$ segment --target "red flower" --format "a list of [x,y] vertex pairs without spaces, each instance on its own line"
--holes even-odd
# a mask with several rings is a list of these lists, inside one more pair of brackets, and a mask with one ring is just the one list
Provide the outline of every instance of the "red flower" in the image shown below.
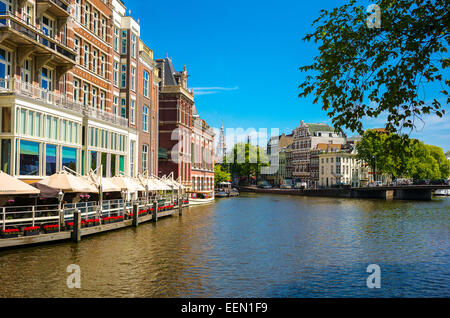
[[19,232],[19,230],[17,229],[6,229],[1,231],[3,232],[1,233],[10,233]]
[[30,226],[32,227],[27,227],[23,230],[26,231],[31,231],[38,230],[41,228],[38,226]]

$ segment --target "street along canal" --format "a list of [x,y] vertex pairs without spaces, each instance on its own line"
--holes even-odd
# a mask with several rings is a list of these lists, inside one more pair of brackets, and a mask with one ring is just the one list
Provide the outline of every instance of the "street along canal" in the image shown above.
[[[0,297],[440,297],[450,297],[450,198],[436,198],[428,202],[349,199],[252,194],[243,194],[238,198],[217,199],[214,204],[185,209],[182,216],[174,215],[154,223],[150,223],[84,238],[80,243],[65,242],[0,251]],[[369,275],[366,271],[368,264],[378,264],[381,269],[381,289],[367,289],[366,280]],[[79,265],[81,272],[81,288],[69,289],[65,281],[70,274],[66,270],[69,264]]]

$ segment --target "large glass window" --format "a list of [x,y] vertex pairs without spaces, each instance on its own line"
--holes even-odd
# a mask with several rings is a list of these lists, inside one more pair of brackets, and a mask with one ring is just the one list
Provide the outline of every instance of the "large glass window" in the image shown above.
[[121,52],[122,54],[126,54],[127,52],[127,32],[128,31],[124,30],[122,32],[122,45]]
[[1,122],[1,130],[3,133],[7,133],[11,132],[11,108],[9,107],[3,107],[2,110],[1,117],[2,115]]
[[97,169],[97,152],[93,151],[90,151],[90,158],[91,168],[94,172],[95,169]]
[[11,140],[9,139],[2,139],[1,142],[1,170],[6,173],[9,174],[11,173]]
[[47,144],[46,147],[46,175],[51,175],[55,173],[56,173],[56,162],[57,158],[56,153],[56,147],[55,145]]
[[62,147],[62,166],[65,166],[75,171],[76,171],[77,163],[77,149],[75,148],[66,147]]
[[39,175],[39,162],[40,154],[39,143],[25,140],[20,140],[20,158],[19,160],[20,164],[20,175],[26,175],[30,176],[35,175]]
[[110,173],[111,177],[114,177],[116,174],[116,155],[112,154],[111,155],[110,170],[111,168]]
[[124,156],[119,156],[119,173],[123,174],[124,176],[125,172],[124,166],[125,160]]
[[107,153],[102,153],[101,156],[102,172],[102,176],[105,177],[106,177],[107,169]]

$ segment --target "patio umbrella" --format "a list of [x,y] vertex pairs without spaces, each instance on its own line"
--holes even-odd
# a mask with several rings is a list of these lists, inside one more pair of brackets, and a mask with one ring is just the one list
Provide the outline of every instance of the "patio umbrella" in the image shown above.
[[59,189],[55,189],[43,184],[37,182],[30,185],[40,190],[40,197],[43,198],[58,198]]
[[43,179],[37,183],[46,185],[51,188],[60,190],[66,193],[98,193],[98,189],[94,185],[90,183],[85,179],[71,174],[65,171],[61,171]]
[[5,173],[0,170],[0,195],[8,195],[31,194],[39,194],[40,190],[20,180]]
[[111,177],[111,181],[118,186],[123,190],[127,190],[128,192],[145,191],[145,188],[137,182],[132,179],[132,178],[121,176],[117,176],[112,178]]
[[123,189],[120,186],[113,182],[112,178],[99,177],[94,174],[90,174],[88,178],[95,184],[97,185],[97,188],[101,183],[102,187],[102,191],[105,192],[119,192]]

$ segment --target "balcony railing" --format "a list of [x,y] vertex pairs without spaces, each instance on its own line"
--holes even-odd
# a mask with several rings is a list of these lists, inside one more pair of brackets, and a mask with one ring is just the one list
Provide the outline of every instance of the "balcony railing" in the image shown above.
[[69,5],[60,0],[39,0],[36,2],[41,3],[50,2],[58,6],[64,10],[69,14],[70,14],[70,9]]
[[44,89],[34,84],[24,82],[18,79],[0,79],[0,93],[15,94],[26,97],[55,106],[59,108],[79,112],[84,111],[85,116],[101,120],[110,123],[124,127],[128,127],[128,119],[116,116],[115,114],[109,113],[99,109],[84,105],[80,102],[68,97],[64,94]]
[[57,92],[47,90],[40,87],[34,84],[29,83],[21,81],[17,79],[0,79],[0,93],[12,93],[27,97],[52,105],[56,106],[62,109],[66,109],[78,112],[82,110],[83,106],[82,104]]
[[128,127],[128,119],[126,118],[120,117],[112,113],[107,112],[100,109],[95,108],[88,106],[85,110],[86,115],[89,117],[100,120],[105,121],[124,127]]
[[27,38],[36,42],[49,49],[49,50],[62,55],[68,58],[74,63],[76,63],[76,54],[69,49],[67,45],[56,39],[44,34],[41,29],[38,28],[32,24],[30,24],[18,17],[11,12],[6,12],[2,11],[4,12],[0,12],[0,29],[5,28],[10,28],[22,34]]

